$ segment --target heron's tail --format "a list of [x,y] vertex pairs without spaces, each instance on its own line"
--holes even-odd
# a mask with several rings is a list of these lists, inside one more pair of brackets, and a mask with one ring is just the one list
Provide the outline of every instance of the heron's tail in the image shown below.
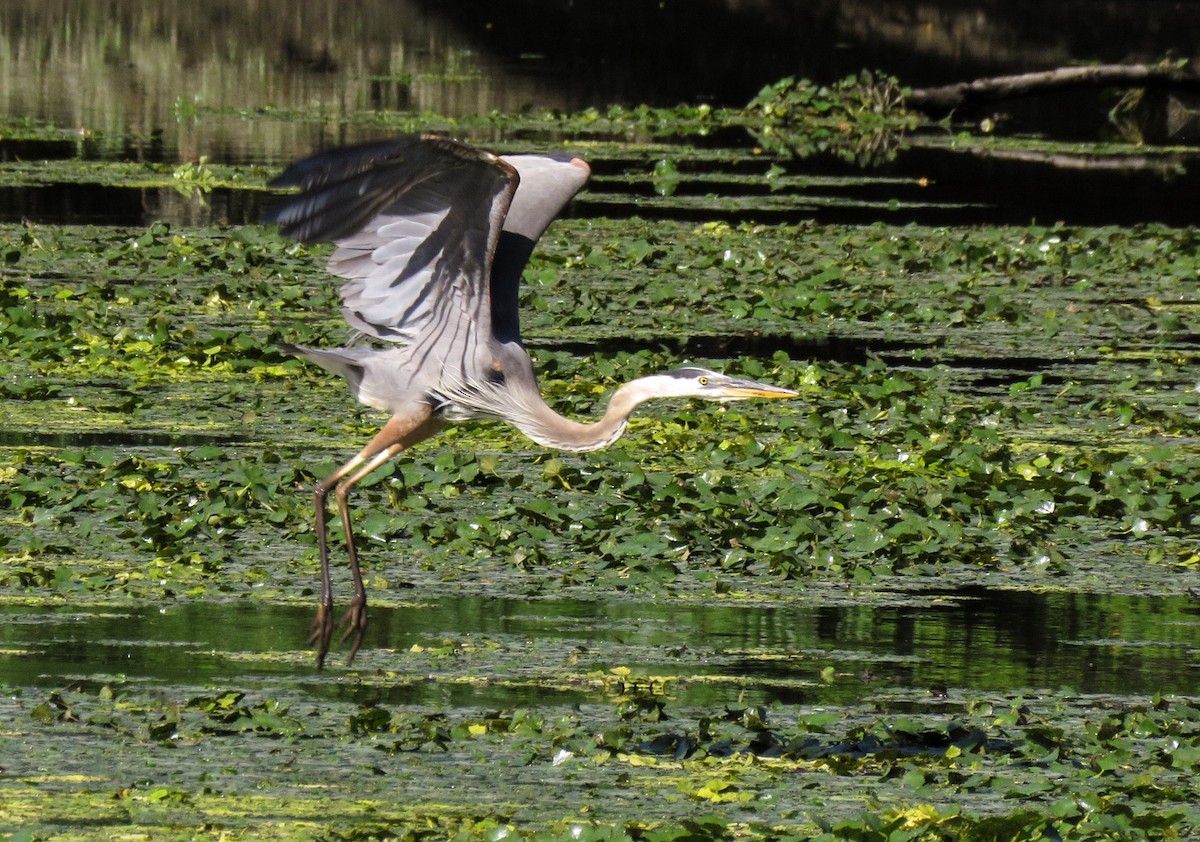
[[335,374],[341,375],[347,380],[354,394],[358,394],[365,372],[365,367],[359,359],[355,349],[342,349],[334,350],[318,349],[279,342],[278,347],[284,352],[310,361]]

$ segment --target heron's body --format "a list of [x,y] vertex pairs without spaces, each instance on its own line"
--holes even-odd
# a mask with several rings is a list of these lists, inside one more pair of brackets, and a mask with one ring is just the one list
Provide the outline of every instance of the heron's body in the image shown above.
[[325,498],[333,488],[346,535],[356,594],[346,615],[346,636],[353,635],[352,659],[366,627],[366,597],[353,541],[347,498],[353,485],[400,452],[455,422],[493,418],[511,423],[538,444],[579,453],[605,447],[623,435],[629,414],[642,402],[657,397],[697,397],[720,400],[750,397],[788,397],[794,392],[690,367],[634,380],[616,389],[602,418],[589,424],[561,417],[542,400],[530,358],[521,344],[517,302],[521,272],[539,236],[588,179],[590,171],[583,161],[565,156],[497,156],[436,135],[420,135],[332,150],[293,164],[274,184],[302,188],[267,215],[286,235],[308,242],[331,240],[338,246],[328,261],[330,271],[347,279],[340,291],[348,324],[385,347],[362,344],[338,350],[288,346],[284,348],[346,378],[356,399],[391,416],[378,435],[357,455],[315,487],[317,531],[322,566],[322,597],[312,635],[322,664],[331,639],[333,602],[325,534]]

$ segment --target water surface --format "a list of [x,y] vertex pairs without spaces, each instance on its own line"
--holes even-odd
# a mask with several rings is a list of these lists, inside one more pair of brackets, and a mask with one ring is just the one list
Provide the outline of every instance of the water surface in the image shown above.
[[[535,704],[561,693],[584,701],[590,691],[548,690],[563,669],[577,675],[624,666],[642,675],[723,678],[729,685],[698,683],[683,694],[698,702],[750,693],[758,701],[846,702],[888,689],[985,694],[1068,688],[1085,694],[1199,694],[1200,608],[1193,599],[982,591],[922,598],[898,605],[738,607],[677,603],[435,597],[429,602],[401,608],[376,607],[359,669],[413,670],[412,651],[458,646],[482,650],[473,677],[479,683],[521,676],[514,686],[474,686],[455,703]],[[324,696],[328,682],[345,673],[336,650],[325,675],[315,673],[308,653],[299,651],[311,614],[308,608],[240,602],[181,603],[164,607],[2,607],[0,684],[58,687],[86,677],[120,675],[123,680],[156,685],[289,681],[297,679]],[[425,686],[456,677],[461,666],[452,660],[423,663]],[[428,692],[409,675],[392,701],[428,701]],[[831,666],[839,679],[822,682],[820,672]]]

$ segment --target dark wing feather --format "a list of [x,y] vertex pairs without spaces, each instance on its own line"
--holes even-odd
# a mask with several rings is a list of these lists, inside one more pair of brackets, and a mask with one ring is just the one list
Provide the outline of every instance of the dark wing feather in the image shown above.
[[489,276],[500,232],[519,179],[516,170],[496,156],[437,135],[418,135],[330,150],[291,165],[271,186],[298,186],[302,191],[268,211],[262,221],[279,223],[281,234],[306,242],[333,240],[338,247],[329,260],[330,271],[348,280],[342,287],[343,313],[353,327],[381,339],[434,346],[447,337],[459,336],[464,322],[486,332],[491,330]]

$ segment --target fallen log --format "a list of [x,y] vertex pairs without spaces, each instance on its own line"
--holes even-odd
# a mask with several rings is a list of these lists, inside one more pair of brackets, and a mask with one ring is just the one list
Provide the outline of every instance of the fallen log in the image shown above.
[[1042,93],[1082,87],[1138,87],[1200,92],[1200,75],[1187,68],[1170,65],[1095,65],[1076,67],[1064,67],[1045,71],[986,78],[944,86],[912,89],[904,99],[907,106],[924,112],[943,113],[958,108]]

